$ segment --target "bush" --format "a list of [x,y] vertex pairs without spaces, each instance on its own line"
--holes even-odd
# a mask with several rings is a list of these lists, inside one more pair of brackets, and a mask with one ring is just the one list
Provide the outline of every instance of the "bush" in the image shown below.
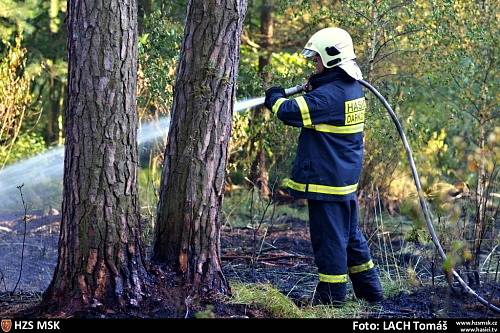
[[24,71],[26,60],[26,50],[21,45],[21,38],[17,37],[15,46],[7,43],[7,49],[0,62],[0,159],[0,168],[6,164],[14,144],[18,137],[24,119],[26,115],[27,108],[31,101],[30,86],[31,79]]
[[44,151],[46,146],[43,137],[39,134],[33,132],[30,132],[19,135],[16,141],[10,146],[0,146],[0,161],[4,161],[10,164],[15,162],[38,154]]

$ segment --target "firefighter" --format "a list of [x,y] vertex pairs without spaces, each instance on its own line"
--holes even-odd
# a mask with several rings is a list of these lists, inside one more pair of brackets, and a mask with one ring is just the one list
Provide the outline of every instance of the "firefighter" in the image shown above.
[[371,303],[379,303],[383,298],[378,271],[371,258],[367,242],[358,226],[358,205],[356,193],[363,161],[363,134],[366,105],[362,87],[356,80],[362,79],[362,74],[354,59],[356,58],[351,37],[345,30],[338,28],[327,28],[319,31],[310,38],[301,54],[313,60],[316,66],[316,71],[310,78],[304,95],[294,98],[286,99],[283,87],[272,87],[266,91],[265,104],[284,124],[301,128],[291,179],[285,180],[285,185],[294,197],[308,199],[311,240],[319,275],[319,280],[313,300],[313,304],[342,304],[346,298],[347,283],[349,275],[356,296]]

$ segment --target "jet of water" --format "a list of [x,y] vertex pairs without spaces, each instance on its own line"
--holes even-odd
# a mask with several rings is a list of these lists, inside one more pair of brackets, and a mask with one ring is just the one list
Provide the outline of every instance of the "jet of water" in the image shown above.
[[[30,209],[42,209],[50,206],[57,208],[60,206],[62,194],[63,169],[64,159],[64,147],[50,149],[39,155],[26,159],[5,167],[0,173],[0,212],[9,212],[18,211],[22,206],[20,195],[17,187],[24,184],[22,189],[25,200],[29,205]],[[139,129],[138,134],[138,145],[144,145],[167,135],[170,125],[170,117],[166,117],[153,122],[142,124]],[[264,97],[259,97],[235,103],[235,111],[240,112],[250,108],[264,103]]]
[[265,97],[258,97],[256,98],[249,99],[242,101],[238,101],[235,105],[234,111],[236,112],[240,112],[246,110],[250,108],[264,104]]
[[[17,187],[24,184],[22,189],[25,200],[29,205],[31,209],[40,209],[49,206],[59,207],[61,201],[64,157],[64,147],[59,147],[47,150],[43,153],[8,166],[3,169],[0,173],[0,211],[15,211],[22,207],[20,195]],[[165,136],[168,132],[170,121],[169,116],[158,120],[144,124],[138,129],[138,144],[141,145]]]
[[[238,101],[235,105],[235,112],[239,112],[254,107],[258,106],[263,105],[265,101],[265,97],[259,97],[255,98],[249,99],[242,101]],[[286,96],[290,96],[303,91],[306,85],[302,84],[285,89],[285,94]]]

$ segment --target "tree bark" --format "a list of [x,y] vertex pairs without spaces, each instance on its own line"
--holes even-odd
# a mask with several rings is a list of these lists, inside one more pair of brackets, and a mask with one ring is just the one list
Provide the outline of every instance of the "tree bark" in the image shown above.
[[51,283],[44,295],[42,304],[71,312],[82,310],[89,306],[115,308],[138,305],[144,291],[143,278],[146,274],[140,253],[139,213],[137,183],[138,154],[137,149],[136,83],[137,65],[137,8],[135,0],[112,0],[101,2],[70,0],[68,6],[68,99],[65,117],[65,150],[62,216],[58,263]]
[[220,210],[222,205],[228,144],[230,136],[239,54],[240,38],[247,0],[191,0],[188,5],[188,12],[174,92],[172,119],[165,154],[157,214],[153,260],[165,263],[182,274],[184,284],[190,287],[190,294],[201,296],[213,292],[229,293],[229,289],[222,272],[220,258]]

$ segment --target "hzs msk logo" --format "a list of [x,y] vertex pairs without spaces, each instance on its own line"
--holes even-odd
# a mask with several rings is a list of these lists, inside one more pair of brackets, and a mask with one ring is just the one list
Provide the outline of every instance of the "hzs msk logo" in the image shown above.
[[11,330],[12,326],[12,320],[10,319],[2,319],[1,322],[1,328],[3,332],[7,333]]

